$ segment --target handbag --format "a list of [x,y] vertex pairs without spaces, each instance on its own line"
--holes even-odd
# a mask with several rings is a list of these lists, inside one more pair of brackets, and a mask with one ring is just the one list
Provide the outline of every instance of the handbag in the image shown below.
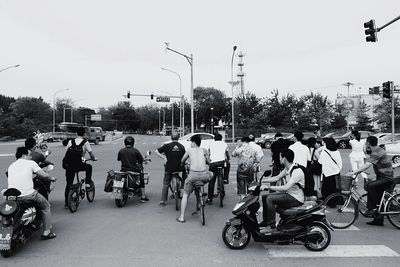
[[311,159],[310,167],[312,174],[317,175],[321,175],[322,173],[322,165],[316,160],[314,160],[314,157],[315,149],[314,149],[311,157],[312,161]]

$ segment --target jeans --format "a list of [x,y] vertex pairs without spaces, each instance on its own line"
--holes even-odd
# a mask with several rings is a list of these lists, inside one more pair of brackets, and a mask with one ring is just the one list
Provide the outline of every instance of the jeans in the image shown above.
[[48,201],[39,193],[35,190],[32,194],[20,197],[18,197],[18,199],[23,200],[27,200],[34,201],[37,205],[38,209],[39,207],[42,215],[43,223],[43,231],[51,230],[52,227],[50,217],[51,219],[51,214],[50,205]]
[[[171,182],[172,178],[172,172],[165,171],[164,174],[163,184],[161,196],[161,201],[167,201],[167,198],[169,186]],[[181,187],[184,183],[184,181],[181,177]]]
[[226,162],[226,166],[224,168],[224,180],[227,181],[229,180],[229,176],[230,168],[231,165],[229,161],[228,160],[224,161]]
[[[213,176],[209,182],[208,187],[208,199],[212,200],[214,195],[214,190],[217,174],[218,176],[218,167],[224,167],[224,165],[225,161],[220,161],[212,163],[211,162],[209,170],[213,173]],[[222,178],[224,179],[224,175]]]
[[75,169],[67,169],[66,172],[66,179],[65,198],[65,205],[67,205],[68,201],[68,195],[71,185],[74,183],[75,173],[79,171],[85,171],[86,173],[85,179],[85,183],[88,184],[91,182],[92,172],[92,166],[89,164],[85,163]]
[[262,196],[263,208],[263,221],[268,223],[269,225],[274,226],[276,225],[275,216],[276,218],[276,207],[287,209],[285,208],[297,207],[302,205],[302,203],[292,196],[286,193],[269,193],[271,194],[264,195]]
[[386,189],[390,189],[394,184],[392,180],[387,178],[385,179],[381,179],[370,182],[367,184],[366,189],[368,193],[367,206],[368,209],[371,210],[375,209],[379,204],[382,197],[383,193]]

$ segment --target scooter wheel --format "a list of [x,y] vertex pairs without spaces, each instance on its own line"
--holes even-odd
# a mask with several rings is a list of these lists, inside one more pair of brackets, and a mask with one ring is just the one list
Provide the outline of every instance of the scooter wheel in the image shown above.
[[312,224],[309,228],[304,246],[308,249],[312,251],[322,251],[328,247],[330,243],[331,239],[331,235],[329,230],[328,227],[322,224]]
[[247,246],[250,241],[251,237],[251,236],[248,230],[241,224],[239,225],[225,225],[222,232],[222,238],[224,242],[225,245],[231,249],[236,249],[234,250],[242,249]]

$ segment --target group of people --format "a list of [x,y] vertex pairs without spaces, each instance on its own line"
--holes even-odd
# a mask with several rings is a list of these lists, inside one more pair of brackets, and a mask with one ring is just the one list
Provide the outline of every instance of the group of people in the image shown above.
[[[268,188],[272,192],[262,196],[263,208],[263,220],[259,226],[272,229],[276,227],[275,218],[276,208],[286,208],[299,206],[303,204],[305,199],[304,189],[305,185],[305,175],[304,168],[308,169],[313,175],[316,194],[323,200],[331,194],[338,191],[337,178],[342,168],[342,159],[333,138],[324,138],[320,140],[313,138],[308,139],[308,146],[302,143],[303,136],[302,132],[295,132],[294,137],[294,143],[285,140],[280,132],[275,135],[275,142],[271,145],[272,159],[272,176],[263,180],[262,189]],[[194,135],[191,139],[191,147],[186,150],[184,146],[178,142],[179,134],[173,132],[171,136],[172,142],[166,144],[157,149],[156,153],[165,160],[165,168],[160,206],[166,205],[168,189],[174,172],[183,172],[183,190],[180,215],[176,220],[181,223],[185,222],[185,212],[187,205],[188,197],[193,190],[193,186],[196,181],[201,181],[208,184],[208,194],[207,204],[212,204],[217,171],[219,166],[224,168],[224,183],[229,183],[230,156],[238,157],[237,178],[237,193],[241,199],[246,193],[246,186],[257,178],[257,173],[260,169],[261,160],[264,155],[261,147],[256,144],[253,135],[243,137],[230,155],[226,144],[218,132],[215,136],[215,141],[207,148],[201,148],[201,139],[199,135]],[[8,187],[17,189],[21,192],[20,199],[35,201],[43,216],[43,233],[41,238],[45,240],[55,238],[56,234],[52,231],[50,205],[48,201],[33,188],[33,174],[45,178],[49,182],[57,180],[43,169],[53,165],[46,159],[50,152],[44,143],[38,147],[36,139],[28,137],[24,147],[18,147],[15,155],[17,160],[8,167]],[[384,191],[394,187],[392,164],[384,149],[378,146],[378,142],[375,136],[368,137],[365,143],[361,140],[358,131],[352,131],[350,144],[352,151],[349,156],[352,169],[347,175],[356,175],[373,166],[377,179],[368,179],[364,173],[365,187],[368,194],[368,213],[375,216],[369,225],[383,225],[383,217],[376,212],[377,205]],[[121,171],[138,171],[143,161],[143,156],[134,146],[135,139],[131,136],[127,136],[124,141],[125,147],[118,152],[117,160],[121,162]],[[92,166],[83,160],[79,165],[66,168],[65,208],[67,205],[68,192],[73,182],[75,173],[79,171],[85,171],[85,178],[86,188],[90,187],[92,172]],[[66,149],[80,147],[83,158],[87,152],[92,160],[96,160],[89,143],[84,137],[84,128],[80,127],[77,132],[77,138],[69,141]],[[145,193],[145,187],[141,177],[140,187],[142,195],[141,202],[149,201]],[[189,172],[186,178],[184,164],[190,160]]]

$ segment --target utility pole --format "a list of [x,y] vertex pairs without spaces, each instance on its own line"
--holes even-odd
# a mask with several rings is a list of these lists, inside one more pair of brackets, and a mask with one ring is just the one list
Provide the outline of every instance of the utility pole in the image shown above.
[[349,87],[354,85],[353,83],[349,82],[346,83],[342,85],[347,86],[347,107],[346,107],[348,112],[347,113],[347,131],[349,131],[349,124],[350,112],[349,101],[350,103]]

